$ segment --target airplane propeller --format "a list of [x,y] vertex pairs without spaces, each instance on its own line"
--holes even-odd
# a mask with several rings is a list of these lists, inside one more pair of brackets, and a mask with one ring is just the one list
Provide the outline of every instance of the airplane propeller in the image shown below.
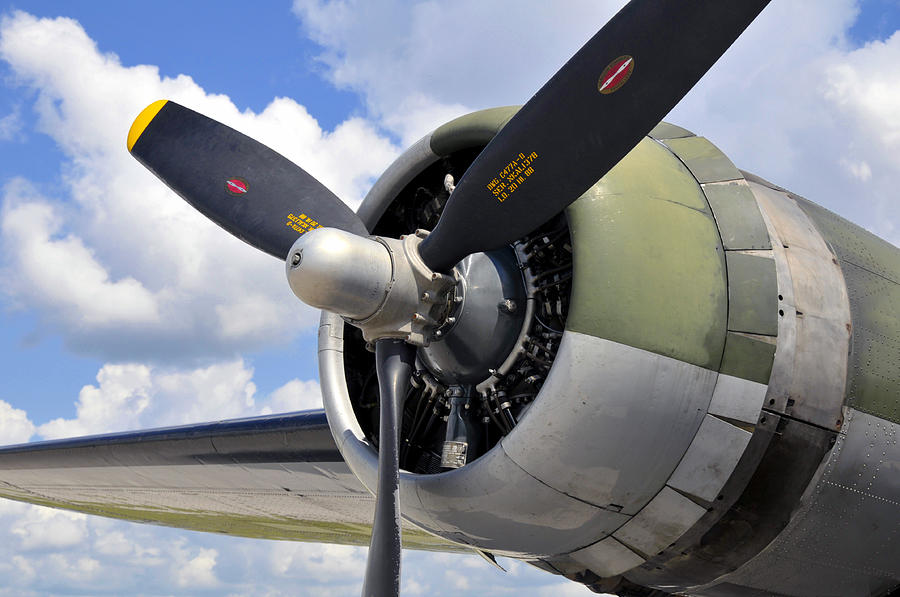
[[[531,232],[569,205],[625,156],[682,98],[767,5],[769,0],[671,2],[662,0],[632,0],[555,74],[480,153],[453,191],[435,229],[418,244],[388,239],[371,242],[361,220],[316,179],[271,149],[230,128],[168,100],[153,103],[138,116],[128,136],[128,149],[138,160],[198,210],[232,234],[287,263],[289,281],[302,300],[346,316],[375,347],[380,393],[379,471],[372,539],[363,595],[399,594],[400,536],[398,437],[400,411],[415,361],[416,347],[429,339],[408,325],[410,317],[430,321],[419,309],[426,297],[432,306],[450,269],[467,255],[501,247]],[[410,271],[405,291],[391,276],[404,267]],[[369,297],[340,291],[349,284],[372,290]],[[423,266],[436,285],[421,292]],[[337,267],[319,259],[332,250]],[[319,228],[341,230],[325,234],[313,231]]]
[[[320,226],[338,228],[364,237],[368,232],[358,216],[327,188],[301,168],[265,145],[221,123],[171,101],[159,100],[144,109],[134,122],[128,136],[128,149],[134,157],[195,208],[230,233],[282,261],[297,237],[297,231],[288,225],[289,217],[308,216]],[[242,197],[248,201],[228,200]]]

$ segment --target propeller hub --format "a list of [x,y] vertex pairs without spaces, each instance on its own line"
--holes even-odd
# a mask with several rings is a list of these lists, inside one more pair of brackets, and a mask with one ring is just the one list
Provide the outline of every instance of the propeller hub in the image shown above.
[[372,316],[381,308],[391,286],[392,278],[392,262],[390,253],[384,245],[372,239],[355,235],[336,228],[318,228],[302,234],[293,245],[286,260],[286,271],[290,286],[295,295],[308,305],[334,312],[344,317],[355,320],[363,320]]
[[286,271],[289,283],[296,296],[309,305],[336,313],[361,329],[368,344],[384,338],[401,339],[418,346],[427,346],[435,336],[435,332],[445,323],[452,304],[450,295],[456,283],[455,277],[434,272],[423,263],[418,252],[418,246],[427,235],[426,230],[396,239],[377,237],[366,238],[337,229],[319,228],[302,234],[293,245],[286,258]]

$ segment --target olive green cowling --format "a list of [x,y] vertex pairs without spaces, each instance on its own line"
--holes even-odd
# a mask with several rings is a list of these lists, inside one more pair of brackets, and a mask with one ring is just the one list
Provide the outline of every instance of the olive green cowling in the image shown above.
[[614,168],[569,208],[568,213],[574,245],[574,280],[567,328],[674,358],[713,370],[719,369],[725,341],[727,314],[727,286],[724,252],[714,218],[700,186],[683,163],[663,145],[647,137]]

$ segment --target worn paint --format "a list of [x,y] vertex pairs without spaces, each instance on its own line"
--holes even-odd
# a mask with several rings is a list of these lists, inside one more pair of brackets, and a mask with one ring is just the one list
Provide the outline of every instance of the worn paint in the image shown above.
[[851,347],[848,370],[848,405],[867,413],[882,417],[896,423],[900,422],[900,369],[897,365],[900,360],[900,249],[829,211],[799,197],[794,197],[815,224],[836,253],[847,285],[851,311],[852,325]]
[[716,225],[699,184],[677,158],[655,141],[646,138],[610,172],[569,208],[568,213],[574,245],[574,280],[567,328],[674,358],[714,370],[718,369],[724,344],[727,301],[724,257]]

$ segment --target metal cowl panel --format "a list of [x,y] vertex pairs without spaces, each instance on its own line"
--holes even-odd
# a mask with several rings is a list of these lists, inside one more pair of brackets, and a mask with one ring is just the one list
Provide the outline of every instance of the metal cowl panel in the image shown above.
[[517,464],[547,485],[597,506],[635,516],[664,487],[700,427],[711,400],[726,340],[728,291],[724,255],[716,223],[699,184],[686,166],[666,147],[648,137],[568,210],[575,253],[572,301],[562,348],[547,383],[527,416],[501,444]]

